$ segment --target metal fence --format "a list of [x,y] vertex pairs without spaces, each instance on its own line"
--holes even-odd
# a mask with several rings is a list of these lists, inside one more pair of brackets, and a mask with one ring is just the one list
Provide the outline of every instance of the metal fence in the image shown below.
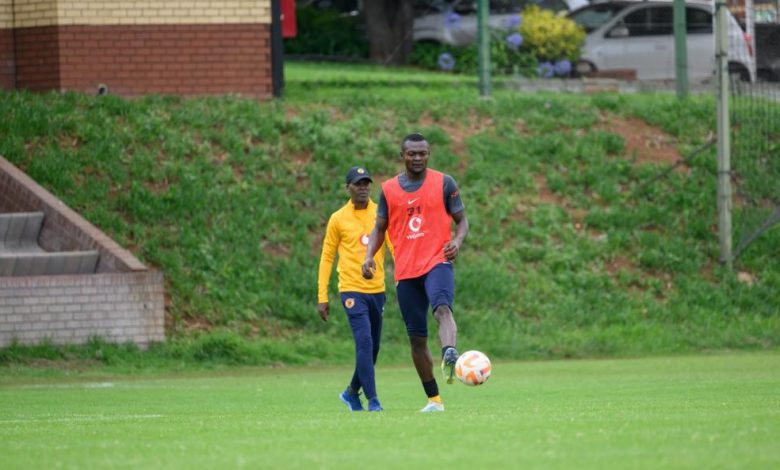
[[[780,220],[780,80],[780,66],[780,24],[763,20],[777,20],[769,15],[759,15],[752,0],[745,0],[742,4],[742,9],[729,5],[735,17],[740,21],[744,35],[728,34],[729,62],[749,63],[754,69],[749,71],[749,76],[731,66],[728,81],[728,102],[729,136],[718,135],[719,139],[730,143],[730,171],[732,215],[733,253],[728,261],[736,259],[767,231],[773,228]],[[749,48],[744,48],[734,42],[749,40]],[[740,53],[752,54],[750,57],[739,57]]]

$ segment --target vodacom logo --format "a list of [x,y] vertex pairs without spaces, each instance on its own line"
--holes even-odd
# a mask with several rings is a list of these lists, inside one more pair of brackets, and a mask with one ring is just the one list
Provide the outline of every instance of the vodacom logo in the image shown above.
[[411,231],[416,233],[420,231],[423,221],[421,217],[419,216],[415,216],[409,219],[408,226]]

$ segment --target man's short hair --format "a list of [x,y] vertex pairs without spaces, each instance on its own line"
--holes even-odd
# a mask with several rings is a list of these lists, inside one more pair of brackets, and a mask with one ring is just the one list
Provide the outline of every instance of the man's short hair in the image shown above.
[[417,142],[426,141],[426,139],[422,134],[418,133],[412,133],[408,135],[403,139],[402,143],[406,143],[408,141]]

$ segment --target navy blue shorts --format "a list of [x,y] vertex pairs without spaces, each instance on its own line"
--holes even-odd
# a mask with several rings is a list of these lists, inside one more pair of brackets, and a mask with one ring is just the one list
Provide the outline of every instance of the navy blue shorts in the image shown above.
[[429,307],[434,310],[441,305],[447,305],[451,310],[454,298],[454,271],[451,262],[444,262],[435,266],[425,275],[416,278],[401,280],[396,285],[398,302],[407,331],[408,336],[428,337],[427,317]]

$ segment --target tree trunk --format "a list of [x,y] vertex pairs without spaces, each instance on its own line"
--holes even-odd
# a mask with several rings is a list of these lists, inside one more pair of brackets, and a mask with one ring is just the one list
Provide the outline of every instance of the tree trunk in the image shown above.
[[366,27],[370,45],[370,58],[374,61],[384,64],[401,65],[405,63],[412,47],[412,30],[414,18],[413,0],[368,0],[364,2]]

